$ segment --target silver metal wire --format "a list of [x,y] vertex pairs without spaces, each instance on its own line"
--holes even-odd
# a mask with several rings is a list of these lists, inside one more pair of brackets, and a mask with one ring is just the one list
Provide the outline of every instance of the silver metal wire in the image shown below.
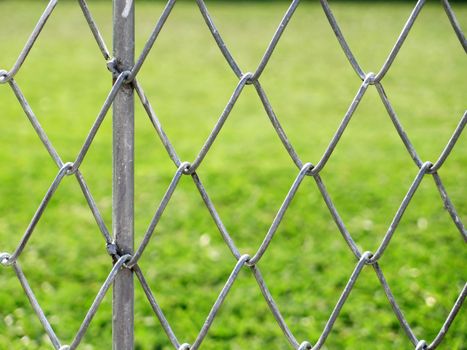
[[[238,275],[243,268],[251,271],[268,306],[287,340],[294,349],[321,349],[330,335],[333,327],[362,270],[369,266],[374,270],[397,319],[414,349],[435,349],[440,345],[461,308],[467,295],[467,282],[464,286],[439,332],[431,343],[417,337],[391,291],[379,263],[390,243],[406,210],[424,177],[432,176],[443,203],[465,242],[467,242],[467,232],[444,186],[438,171],[443,165],[461,136],[467,122],[467,111],[463,114],[452,136],[437,160],[433,163],[421,159],[400,122],[383,87],[383,79],[400,51],[426,1],[418,0],[393,47],[378,73],[364,72],[347,42],[327,0],[319,0],[325,15],[350,64],[362,82],[355,96],[324,153],[317,163],[303,162],[285,133],[261,83],[260,79],[283,33],[299,6],[300,0],[292,0],[254,73],[243,72],[230,52],[215,24],[204,1],[196,0],[200,13],[220,50],[238,81],[225,108],[195,159],[191,162],[182,161],[168,138],[137,77],[142,67],[175,5],[176,0],[169,0],[135,64],[130,70],[120,71],[109,51],[85,0],[77,0],[102,55],[114,77],[114,83],[74,162],[64,163],[50,141],[14,78],[22,66],[59,0],[52,0],[48,4],[18,58],[10,70],[0,70],[0,83],[8,83],[33,128],[59,170],[13,253],[0,253],[0,265],[6,267],[11,266],[54,348],[58,350],[77,349],[110,286],[123,269],[131,271],[135,274],[155,314],[174,349],[196,350],[200,347]],[[298,172],[261,245],[252,257],[241,253],[223,223],[201,180],[197,171],[223,127],[239,97],[248,85],[253,85],[278,136],[297,168]],[[131,86],[135,91],[155,130],[176,168],[175,173],[135,253],[121,256],[119,247],[115,244],[79,169],[101,125],[122,86]],[[339,231],[356,259],[356,264],[319,337],[315,342],[297,340],[286,323],[268,288],[259,268],[259,264],[278,231],[283,218],[305,176],[313,177],[321,195]],[[152,237],[161,217],[183,175],[191,177],[207,209],[235,260],[233,269],[206,318],[205,322],[192,344],[180,342],[154,296],[138,263]],[[114,265],[103,284],[70,345],[62,345],[37,300],[19,264],[21,254],[27,254],[27,244],[47,206],[64,177],[74,175],[92,212],[105,241],[107,251],[114,261]],[[361,252],[346,227],[331,198],[320,175],[345,131],[361,100],[371,86],[375,87],[402,142],[418,169],[418,173],[410,186],[376,252]],[[463,48],[467,51],[466,39],[449,1],[442,0],[442,5]]]

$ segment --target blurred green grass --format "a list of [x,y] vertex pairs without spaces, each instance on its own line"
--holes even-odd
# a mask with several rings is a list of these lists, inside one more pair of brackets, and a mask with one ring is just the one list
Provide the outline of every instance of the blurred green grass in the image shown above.
[[[278,117],[303,161],[318,162],[360,83],[345,58],[318,3],[301,3],[261,80]],[[255,253],[297,172],[271,126],[253,89],[247,86],[198,173],[241,253]],[[342,239],[312,179],[305,179],[266,255],[258,266],[296,339],[316,342],[356,262]],[[221,112],[237,81],[217,48],[194,3],[178,3],[138,77],[182,160],[193,160]],[[16,80],[64,161],[73,161],[110,87],[110,76],[77,4],[67,1],[59,4]],[[140,264],[180,342],[192,342],[235,263],[189,178],[182,179]],[[370,88],[321,176],[354,239],[363,250],[375,250],[417,171],[383,108],[375,89]],[[19,261],[62,343],[69,343],[111,266],[105,246],[75,180],[65,178]],[[422,159],[434,161],[443,149],[465,109],[467,67],[463,51],[439,3],[427,3],[384,82],[388,96]],[[419,338],[430,340],[437,334],[465,281],[465,244],[441,203],[432,179],[426,177],[408,209],[381,263],[393,292]],[[31,128],[9,88],[2,85],[0,96],[0,250],[12,252],[57,170]],[[397,321],[371,268],[364,269],[324,348],[329,349],[413,349]],[[249,271],[243,271],[234,286],[202,347],[206,349],[289,349]],[[348,42],[365,71],[378,71],[411,11],[412,4],[331,3]],[[206,2],[225,41],[244,71],[254,71],[287,5],[283,3],[253,3],[231,4]],[[139,242],[175,170],[140,106],[136,109],[136,243]],[[0,276],[0,349],[47,349],[51,347],[12,270],[2,269]],[[2,18],[0,67],[9,69],[47,2],[1,1]],[[111,224],[111,118],[107,118],[81,168],[109,228]],[[464,135],[439,173],[462,219],[466,223],[467,143]],[[136,349],[171,349],[142,292],[138,287],[136,303]],[[111,349],[111,296],[109,292],[83,341],[82,349]],[[162,9],[162,3],[137,3],[137,52],[140,51]],[[467,325],[464,311],[460,313],[440,349],[465,349]],[[111,42],[111,6],[107,3],[89,3],[109,46]],[[454,5],[462,27],[467,28],[467,6]]]

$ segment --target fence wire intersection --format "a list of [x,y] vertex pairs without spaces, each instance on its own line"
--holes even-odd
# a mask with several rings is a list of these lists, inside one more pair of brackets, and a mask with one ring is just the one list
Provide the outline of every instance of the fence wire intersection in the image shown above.
[[[244,267],[251,271],[264,298],[284,335],[293,348],[300,350],[322,348],[336,321],[362,270],[367,266],[372,266],[398,320],[415,350],[435,349],[441,343],[461,308],[467,294],[467,282],[464,286],[439,332],[431,343],[417,337],[404,315],[393,294],[378,262],[388,247],[406,210],[424,177],[431,174],[444,206],[449,213],[463,240],[467,243],[467,231],[449,197],[438,172],[448,157],[462,133],[467,122],[467,111],[463,114],[452,136],[437,160],[433,163],[420,158],[404,129],[384,90],[382,81],[397,56],[426,1],[418,0],[387,58],[377,73],[365,72],[352,52],[343,34],[327,0],[319,1],[341,47],[353,69],[362,82],[323,155],[316,164],[302,161],[286,135],[260,82],[261,77],[281,37],[299,5],[299,0],[292,1],[280,23],[256,69],[252,72],[244,72],[233,57],[216,27],[204,1],[196,0],[200,12],[223,56],[238,80],[232,94],[214,127],[195,159],[191,162],[182,161],[177,155],[141,85],[137,80],[137,76],[175,5],[175,0],[168,1],[147,42],[131,70],[122,71],[108,49],[85,0],[77,0],[108,68],[114,77],[114,83],[97,116],[74,162],[63,162],[50,141],[15,79],[45,25],[59,1],[51,0],[42,14],[19,56],[10,70],[0,70],[0,83],[9,85],[38,136],[59,170],[39,205],[15,250],[11,253],[0,253],[0,265],[11,266],[53,346],[57,350],[72,350],[78,347],[102,301],[119,272],[123,269],[131,269],[139,281],[154,312],[172,345],[178,350],[195,350],[200,347],[238,275]],[[197,172],[247,84],[253,86],[273,127],[292,161],[298,167],[298,173],[256,253],[252,256],[242,254],[224,225]],[[122,253],[109,232],[83,176],[79,169],[120,88],[126,84],[131,84],[175,167],[176,171],[135,253],[131,255]],[[283,218],[301,184],[306,177],[312,177],[340,233],[357,261],[348,281],[328,319],[320,336],[314,343],[297,340],[286,323],[265,282],[258,265],[273,240]],[[191,177],[220,233],[235,259],[236,264],[211,309],[196,339],[191,343],[181,343],[176,336],[149,286],[138,264],[182,176]],[[68,176],[75,177],[105,241],[108,254],[112,257],[114,265],[96,296],[75,336],[70,345],[63,345],[57,336],[38,302],[18,261],[44,212],[63,179]],[[320,175],[345,131],[361,100],[370,86],[375,86],[390,118],[406,149],[418,170],[379,246],[375,252],[361,252],[357,246],[335,207]],[[441,0],[442,4],[455,33],[464,49],[467,53],[467,41],[453,10],[448,0]]]

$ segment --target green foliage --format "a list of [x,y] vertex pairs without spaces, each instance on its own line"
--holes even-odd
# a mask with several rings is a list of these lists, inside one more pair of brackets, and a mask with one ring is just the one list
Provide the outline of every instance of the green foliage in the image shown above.
[[[301,3],[260,81],[301,159],[317,163],[361,83],[347,62],[318,3]],[[248,85],[198,172],[226,227],[243,253],[255,253],[298,171],[284,150],[252,87]],[[296,339],[316,342],[356,262],[334,224],[312,178],[305,179],[259,268]],[[182,160],[193,160],[212,128],[237,82],[214,42],[193,2],[177,4],[138,77]],[[60,3],[16,79],[59,153],[65,161],[73,161],[111,85],[108,71],[76,2]],[[192,181],[186,176],[179,185],[140,264],[160,304],[180,341],[192,342],[235,263],[206,210]],[[370,88],[321,176],[350,232],[362,250],[375,250],[417,172],[373,87]],[[111,267],[105,246],[75,179],[65,178],[19,261],[59,338],[69,343]],[[464,111],[467,69],[465,55],[439,3],[426,5],[383,84],[409,136],[423,160],[436,161]],[[425,178],[380,264],[394,293],[419,338],[430,340],[437,334],[465,281],[465,246],[440,199],[431,177]],[[8,86],[0,86],[0,251],[13,251],[56,171]],[[413,349],[397,321],[371,267],[364,269],[326,344],[326,349]],[[245,269],[237,280],[202,348],[207,349],[290,349],[266,304],[251,273]],[[379,71],[414,4],[336,4],[333,8],[348,42],[365,71]],[[213,1],[207,3],[221,34],[243,71],[254,71],[287,5],[283,3],[230,5]],[[175,170],[144,113],[138,105],[136,132],[136,231],[138,244]],[[11,269],[0,269],[0,348],[36,350],[52,348]],[[111,119],[109,114],[81,168],[109,228],[111,223]],[[46,2],[1,1],[2,18],[0,68],[10,68]],[[467,143],[464,135],[439,173],[462,219],[466,223]],[[136,349],[149,350],[171,348],[140,287],[136,287]],[[111,349],[111,297],[109,293],[92,323],[81,349]],[[162,3],[137,2],[137,45],[139,53],[162,9]],[[461,311],[440,349],[465,349],[467,329],[465,313]],[[110,45],[111,41],[111,8],[108,2],[90,2],[92,13]],[[466,29],[467,8],[459,5],[454,9]]]

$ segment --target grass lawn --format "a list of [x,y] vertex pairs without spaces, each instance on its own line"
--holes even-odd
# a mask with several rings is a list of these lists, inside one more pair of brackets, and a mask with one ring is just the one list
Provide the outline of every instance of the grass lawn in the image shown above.
[[[303,161],[317,164],[361,83],[346,59],[318,3],[301,3],[260,80],[289,138]],[[254,254],[298,172],[273,129],[252,86],[247,86],[198,172],[225,225],[242,253]],[[267,284],[291,330],[299,341],[316,342],[356,263],[339,232],[312,178],[305,179],[265,255],[259,264]],[[177,4],[138,77],[182,161],[193,161],[238,82],[224,60],[193,1]],[[76,2],[60,2],[16,80],[63,160],[73,161],[110,88],[110,75]],[[235,263],[190,178],[183,177],[142,259],[141,267],[180,342],[192,343]],[[375,88],[371,86],[321,175],[342,218],[361,250],[376,250],[408,188],[418,172],[384,109]],[[42,307],[64,345],[70,342],[112,265],[103,240],[74,177],[66,177],[62,183],[19,261]],[[439,2],[428,2],[383,83],[396,112],[423,161],[436,161],[466,109],[467,73],[466,56]],[[431,176],[426,175],[380,263],[395,296],[419,339],[433,340],[466,281],[466,246],[442,203]],[[57,171],[7,84],[0,87],[0,251],[12,252]],[[414,349],[399,324],[371,267],[364,268],[323,349]],[[291,349],[266,304],[250,271],[243,269],[204,342],[201,349]],[[352,50],[366,72],[379,70],[414,5],[403,3],[330,3]],[[223,38],[244,72],[254,71],[288,4],[284,2],[231,4],[206,1]],[[138,104],[136,126],[136,243],[140,240],[175,170],[144,112]],[[11,269],[0,268],[0,349],[48,349],[52,347]],[[0,68],[10,69],[47,2],[42,1],[1,1]],[[109,113],[81,168],[107,224],[111,228],[111,117]],[[467,220],[467,138],[464,133],[439,173],[464,224]],[[136,294],[136,350],[172,349],[138,284]],[[81,349],[111,349],[111,295],[109,291],[83,342]],[[137,53],[142,47],[162,9],[162,3],[137,2]],[[467,316],[462,309],[440,349],[467,349]],[[91,9],[110,47],[112,10],[109,2],[90,2]],[[463,29],[467,28],[467,5],[453,5]]]

